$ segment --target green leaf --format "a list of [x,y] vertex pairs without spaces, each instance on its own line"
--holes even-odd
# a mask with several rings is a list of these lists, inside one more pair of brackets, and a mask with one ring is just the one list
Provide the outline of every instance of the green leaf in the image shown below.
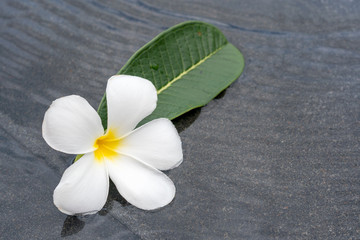
[[[244,58],[237,48],[230,44],[222,33],[215,27],[209,24],[197,21],[188,21],[175,26],[161,33],[135,53],[117,74],[122,74],[139,76],[149,80],[155,85],[158,93],[158,98],[157,107],[152,114],[139,123],[139,126],[154,119],[162,117],[170,119],[174,119],[192,109],[203,106],[216,96],[238,78],[242,72],[244,67]],[[107,128],[107,119],[106,96],[104,96],[99,106],[98,111],[105,129]]]
[[[157,118],[164,118],[173,119],[195,108],[203,106],[216,96],[238,78],[242,72],[244,67],[244,58],[237,48],[230,44],[220,30],[209,24],[197,21],[188,21],[175,26],[163,32],[136,52],[117,74],[122,74],[139,76],[149,80],[155,85],[158,95],[157,107],[153,113],[138,124],[138,126]],[[107,129],[107,111],[106,96],[104,95],[98,109],[104,129]],[[78,155],[74,161],[78,160],[82,155]]]

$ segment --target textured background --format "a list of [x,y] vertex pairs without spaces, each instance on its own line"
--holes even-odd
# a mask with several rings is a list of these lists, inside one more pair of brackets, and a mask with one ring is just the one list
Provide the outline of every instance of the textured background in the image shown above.
[[[13,239],[132,239],[360,239],[360,2],[347,0],[297,1],[276,0],[176,1],[159,0],[107,1],[103,3],[99,0],[77,2],[68,0],[49,1],[1,0],[0,5],[0,76],[1,82],[0,205],[0,239]],[[40,135],[43,114],[54,99],[71,94],[82,95],[96,108],[105,90],[106,80],[120,69],[134,52],[162,31],[173,25],[186,20],[201,20],[214,24],[222,30],[230,42],[241,50],[246,60],[244,74],[223,93],[204,107],[194,111],[175,121],[183,141],[184,161],[182,165],[167,173],[177,186],[177,195],[170,205],[158,211],[146,212],[135,208],[125,202],[112,186],[108,202],[103,210],[96,215],[80,218],[68,217],[57,210],[52,203],[52,193],[62,174],[72,160],[72,156],[57,152],[48,147]]]

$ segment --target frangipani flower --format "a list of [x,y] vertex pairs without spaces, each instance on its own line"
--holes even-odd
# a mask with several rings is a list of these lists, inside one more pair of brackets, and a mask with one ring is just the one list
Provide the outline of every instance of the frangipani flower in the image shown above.
[[113,181],[121,195],[131,204],[141,209],[150,210],[162,207],[171,202],[175,195],[175,187],[172,181],[163,173],[158,170],[167,170],[178,166],[182,161],[182,150],[180,137],[170,120],[163,118],[154,120],[136,129],[137,124],[144,118],[153,112],[156,106],[157,98],[156,89],[150,81],[139,77],[123,75],[118,75],[110,78],[107,85],[106,93],[108,112],[108,129],[104,132],[99,115],[84,98],[74,95],[63,97],[55,100],[45,114],[42,129],[43,138],[53,149],[70,154],[84,154],[81,158],[69,167],[64,173],[58,185],[54,191],[54,203],[60,211],[68,215],[83,214],[92,214],[102,209],[107,199],[109,188],[109,177]]

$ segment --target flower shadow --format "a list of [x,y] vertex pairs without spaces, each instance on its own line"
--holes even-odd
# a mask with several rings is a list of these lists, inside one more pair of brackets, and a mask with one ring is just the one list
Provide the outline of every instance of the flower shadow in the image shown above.
[[[67,237],[71,235],[76,234],[81,231],[84,227],[87,221],[85,220],[89,220],[92,216],[88,215],[85,216],[81,215],[78,215],[74,216],[67,216],[63,224],[62,230],[61,233],[61,237]],[[112,208],[115,201],[120,203],[123,207],[126,206],[130,205],[118,192],[116,188],[116,187],[110,179],[110,181],[109,192],[107,200],[104,206],[98,213],[101,216],[105,216]]]
[[61,233],[61,237],[66,237],[75,234],[79,232],[84,228],[85,224],[85,222],[80,220],[77,216],[67,216],[67,217],[64,222],[63,225]]
[[132,204],[128,203],[126,199],[120,195],[114,183],[110,180],[109,191],[107,200],[104,206],[98,213],[98,214],[103,216],[107,214],[112,208],[113,207],[113,203],[116,202],[120,203],[123,207],[131,205]]

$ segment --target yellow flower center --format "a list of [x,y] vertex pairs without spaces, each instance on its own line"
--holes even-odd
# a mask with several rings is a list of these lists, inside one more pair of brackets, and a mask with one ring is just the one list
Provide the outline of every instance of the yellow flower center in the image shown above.
[[96,149],[94,153],[95,154],[95,158],[97,161],[101,161],[105,158],[112,159],[118,155],[118,154],[115,149],[119,149],[120,145],[121,145],[122,139],[116,138],[115,134],[113,133],[115,132],[110,129],[109,128],[105,135],[102,136],[96,139],[94,146]]

